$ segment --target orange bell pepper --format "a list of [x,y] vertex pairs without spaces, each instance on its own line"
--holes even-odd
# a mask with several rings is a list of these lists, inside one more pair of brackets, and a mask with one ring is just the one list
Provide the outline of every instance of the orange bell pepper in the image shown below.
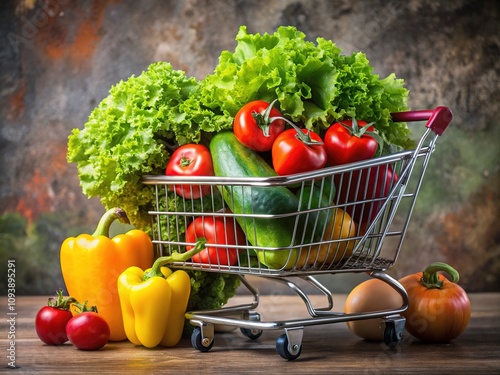
[[80,301],[87,301],[89,305],[98,307],[100,316],[104,317],[110,328],[110,341],[121,341],[126,339],[121,308],[117,288],[117,282],[119,275],[129,267],[134,266],[146,269],[152,266],[154,259],[154,253],[152,241],[146,233],[140,230],[134,229],[109,239],[109,228],[113,221],[117,219],[128,222],[127,214],[120,208],[113,208],[105,213],[99,223],[96,230],[92,235],[86,234],[68,238],[63,242],[60,252],[60,261],[63,277],[68,294]]

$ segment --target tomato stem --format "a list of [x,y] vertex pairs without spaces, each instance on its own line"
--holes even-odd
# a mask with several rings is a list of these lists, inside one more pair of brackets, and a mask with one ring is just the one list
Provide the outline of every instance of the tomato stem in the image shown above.
[[88,307],[87,305],[88,301],[85,301],[84,304],[82,304],[78,302],[74,302],[74,306],[79,310],[77,313],[78,314],[86,312],[93,312],[98,313],[97,306],[93,305],[95,306]]
[[112,208],[105,213],[100,220],[96,229],[92,236],[94,237],[103,236],[109,237],[109,230],[111,225],[116,219],[120,219],[128,224],[129,220],[124,210],[120,208]]
[[459,274],[454,268],[447,264],[442,262],[436,262],[431,264],[423,271],[423,275],[420,281],[423,285],[429,289],[440,289],[443,285],[443,281],[439,279],[439,272],[444,272],[448,274],[451,278],[451,283],[457,283],[459,280]]
[[73,304],[78,303],[78,301],[74,298],[70,296],[66,298],[63,296],[63,292],[62,289],[58,289],[60,290],[56,291],[57,295],[57,299],[53,298],[55,297],[50,297],[47,304],[52,307],[57,308],[64,310],[69,310],[72,303]]
[[192,159],[190,159],[184,156],[182,156],[180,160],[179,165],[180,167],[185,168],[189,166],[194,160]]
[[156,276],[165,278],[163,274],[160,269],[167,264],[175,262],[181,262],[186,261],[191,258],[198,253],[205,249],[205,245],[207,240],[204,238],[198,238],[198,239],[193,249],[183,253],[174,252],[170,255],[157,258],[152,267],[150,271],[144,273],[143,278],[143,282],[151,278]]
[[275,100],[271,102],[267,108],[263,111],[259,113],[260,112],[252,112],[252,116],[255,120],[257,124],[262,131],[264,136],[269,138],[270,134],[270,129],[271,123],[277,119],[279,119],[275,117],[271,118],[270,115],[272,109],[274,105],[278,99],[275,99]]
[[360,127],[357,120],[352,116],[352,125],[351,127],[345,124],[341,121],[338,123],[342,126],[353,136],[360,138],[364,135],[369,136],[373,138],[377,141],[379,149],[383,149],[383,138],[375,131],[367,131],[372,125],[373,127],[374,122],[369,123],[364,126]]
[[311,131],[309,128],[306,133],[302,132],[302,130],[292,122],[289,120],[283,117],[273,117],[271,122],[277,119],[280,119],[284,121],[295,129],[297,133],[295,137],[305,144],[309,146],[321,145],[324,144],[324,143],[325,142],[313,140],[310,135]]

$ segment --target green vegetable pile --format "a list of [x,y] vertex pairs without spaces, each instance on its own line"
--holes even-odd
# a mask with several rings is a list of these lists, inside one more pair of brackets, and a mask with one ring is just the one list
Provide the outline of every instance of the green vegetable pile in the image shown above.
[[[407,110],[408,90],[404,88],[404,82],[393,75],[379,79],[363,52],[345,56],[333,42],[320,38],[314,43],[305,40],[305,34],[292,27],[279,27],[274,34],[249,34],[243,25],[236,36],[237,45],[234,52],[223,51],[214,72],[201,80],[186,76],[183,71],[175,70],[166,61],[153,64],[139,76],[134,76],[113,86],[108,95],[91,113],[83,129],[74,129],[69,137],[67,160],[77,164],[81,188],[88,197],[99,197],[105,208],[120,207],[125,210],[132,224],[145,231],[151,231],[151,221],[147,213],[155,202],[154,188],[141,183],[142,175],[163,175],[171,153],[177,146],[191,142],[207,144],[214,133],[231,128],[234,116],[243,105],[252,100],[259,99],[270,101],[278,97],[276,107],[293,121],[320,132],[324,130],[335,120],[351,117],[362,118],[369,122],[373,122],[386,144],[399,148],[410,148],[412,144],[406,124],[391,122],[390,113]],[[190,309],[198,309],[203,301],[203,308],[217,308],[226,302],[234,293],[239,284],[237,276],[212,273],[192,272],[193,292]],[[177,223],[178,232],[170,232],[171,238],[182,239],[185,229],[182,223]],[[169,211],[180,200],[168,199]],[[159,205],[166,209],[166,200],[162,199]],[[194,201],[195,206],[201,203]]]
[[232,119],[240,108],[249,101],[260,99],[270,102],[278,97],[278,107],[284,115],[288,116],[295,122],[318,132],[330,126],[333,121],[353,117],[374,123],[386,142],[403,147],[411,146],[407,125],[391,123],[390,113],[407,109],[408,90],[404,88],[404,82],[393,74],[381,80],[373,72],[373,68],[363,53],[358,52],[348,56],[342,55],[340,49],[331,41],[319,37],[316,44],[305,40],[305,34],[292,27],[280,27],[273,35],[248,34],[245,27],[241,27],[236,38],[238,43],[233,54],[227,51],[222,52],[214,74],[207,76],[202,83],[198,92],[190,100],[198,100],[216,113],[221,112],[217,119],[217,124],[232,123]]

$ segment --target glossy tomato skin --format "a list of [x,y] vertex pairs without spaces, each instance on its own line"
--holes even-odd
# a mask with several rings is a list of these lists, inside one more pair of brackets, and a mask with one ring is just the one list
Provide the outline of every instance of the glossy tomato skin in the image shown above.
[[[272,122],[259,125],[259,122],[268,122],[267,119],[263,119],[262,116],[266,110],[271,104],[265,101],[260,100],[256,100],[246,104],[239,110],[234,119],[233,130],[236,137],[243,145],[255,151],[262,152],[270,151],[275,140],[284,130],[285,126],[284,120],[280,119],[276,119]],[[282,117],[280,111],[272,107],[269,117]],[[261,126],[268,126],[268,135],[266,136]]]
[[[213,164],[211,155],[209,149],[205,146],[201,144],[191,144],[183,145],[176,149],[172,154],[167,165],[165,173],[168,176],[214,176]],[[211,191],[210,185],[179,185],[171,186],[171,189],[175,191],[177,195],[181,196],[187,199],[197,199],[203,196],[209,195]]]
[[[197,217],[188,227],[185,234],[187,242],[196,242],[198,238],[205,237],[208,243],[226,245],[246,245],[246,240],[245,236],[239,225],[235,222],[234,218],[228,217],[213,217],[208,216],[204,217]],[[235,265],[238,260],[238,256],[239,252],[237,248],[208,247],[203,250],[192,258],[193,262],[208,264],[223,265]],[[191,250],[194,246],[186,246],[187,250]]]
[[[331,125],[326,132],[324,138],[325,145],[328,157],[328,165],[333,166],[351,163],[363,160],[370,159],[374,157],[378,148],[378,143],[376,139],[365,133],[360,136],[352,134],[349,128],[352,128],[353,120],[343,120],[342,124],[338,122]],[[366,121],[358,120],[357,123],[360,129],[368,125]],[[369,126],[366,131],[373,132],[375,127]]]
[[109,341],[110,333],[109,326],[105,320],[95,312],[84,312],[76,315],[69,321],[66,327],[66,332],[70,342],[78,349],[83,350],[97,350],[102,348]]
[[61,345],[68,341],[68,337],[66,333],[66,325],[72,318],[72,313],[68,310],[50,306],[45,306],[39,310],[35,318],[35,326],[36,332],[41,341],[49,345]]
[[[293,128],[285,131],[278,136],[273,145],[272,150],[272,161],[274,170],[281,176],[311,171],[323,168],[327,162],[327,156],[325,146],[320,136],[316,133],[311,131],[310,134],[311,139],[317,142],[322,142],[319,144],[310,146],[301,141],[297,136],[297,131]],[[300,129],[302,133],[307,134],[307,129]]]
[[399,281],[407,291],[409,298],[409,308],[401,314],[406,318],[406,323],[405,327],[410,334],[419,339],[425,342],[446,343],[458,337],[466,328],[469,322],[471,313],[470,301],[465,291],[458,285],[447,280],[443,275],[439,275],[439,279],[443,282],[442,288],[434,288],[430,289],[421,284],[423,273],[422,272],[403,277]]

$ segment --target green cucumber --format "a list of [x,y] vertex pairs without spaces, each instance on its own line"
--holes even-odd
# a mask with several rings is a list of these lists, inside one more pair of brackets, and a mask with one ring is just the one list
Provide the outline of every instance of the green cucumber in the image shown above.
[[332,216],[333,209],[328,209],[332,204],[336,189],[334,184],[330,181],[326,179],[323,181],[309,181],[297,192],[297,196],[300,201],[300,211],[315,209],[321,209],[321,210],[302,213],[299,216],[298,229],[296,239],[297,244],[305,244],[320,241],[323,237],[324,232]]
[[[295,215],[276,218],[235,217],[245,233],[248,241],[252,246],[259,247],[279,248],[275,250],[255,250],[261,263],[273,269],[289,268],[293,267],[298,255],[296,250],[283,249],[293,245],[293,230],[295,223]],[[283,186],[267,186],[263,187],[234,185],[220,185],[219,188],[226,203],[233,213],[237,214],[264,215],[278,215],[296,212],[299,205],[297,197],[287,188]],[[270,177],[277,176],[276,172],[256,153],[239,142],[232,131],[223,131],[214,135],[210,143],[210,149],[213,161],[215,175],[219,177]]]

